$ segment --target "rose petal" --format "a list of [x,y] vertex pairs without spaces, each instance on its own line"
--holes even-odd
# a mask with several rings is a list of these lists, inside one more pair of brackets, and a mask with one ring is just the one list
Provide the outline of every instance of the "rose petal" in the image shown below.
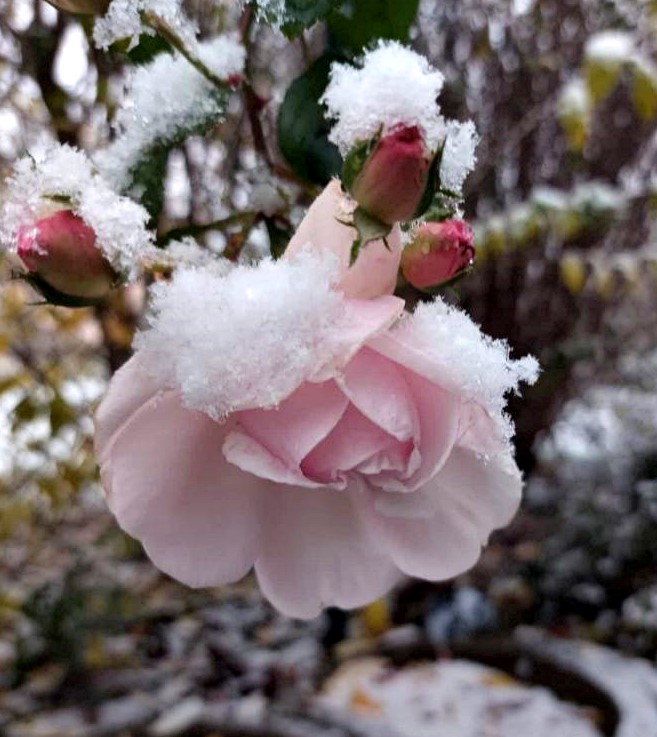
[[[252,566],[257,554],[263,482],[241,471],[226,461],[221,449],[231,423],[218,424],[203,414],[183,408],[177,395],[171,392],[150,400],[133,414],[114,435],[113,443],[105,450],[100,473],[108,495],[108,504],[123,529],[142,543],[149,556],[158,567],[178,580],[195,587],[223,584],[241,579]],[[104,408],[109,417],[116,416],[115,407]],[[115,393],[109,397],[120,403]]]
[[357,354],[345,369],[343,375],[337,379],[342,390],[359,410],[374,423],[382,428],[389,434],[401,441],[406,441],[419,435],[419,419],[413,399],[401,369],[393,363],[366,347]]
[[517,510],[520,498],[522,483],[520,475],[509,453],[498,456],[494,460],[486,461],[472,451],[456,447],[441,471],[423,490],[412,494],[398,495],[390,506],[383,492],[373,492],[364,510],[375,534],[380,536],[394,563],[406,574],[429,580],[443,580],[460,574],[474,565],[491,532],[508,523]]
[[286,464],[297,468],[305,456],[332,431],[347,409],[348,400],[334,381],[329,381],[319,384],[306,383],[274,409],[242,411],[234,415],[240,428]]
[[406,478],[386,473],[370,478],[371,483],[391,492],[400,492],[415,491],[423,486],[436,475],[450,455],[458,436],[461,407],[459,400],[451,393],[441,390],[439,387],[411,371],[403,370],[404,379],[417,410],[419,429],[415,443],[419,456],[419,462],[409,469],[409,473]]
[[256,562],[255,569],[263,594],[286,615],[301,618],[315,618],[325,606],[337,606],[348,609],[364,605],[386,593],[399,578],[398,572],[368,533],[359,516],[356,501],[360,492],[351,488],[345,491],[300,489],[292,487],[279,487],[267,498],[267,523],[262,530],[261,553]]
[[284,258],[294,258],[297,253],[310,246],[315,253],[331,253],[338,257],[341,276],[339,287],[346,296],[367,299],[394,292],[401,256],[401,232],[396,225],[387,239],[388,247],[380,240],[369,243],[363,247],[354,265],[349,267],[351,249],[357,234],[355,229],[340,222],[349,219],[354,203],[343,193],[339,180],[333,179],[319,197],[314,201],[286,249]]
[[266,410],[250,410],[236,413],[237,429],[230,433],[224,446],[224,452],[228,460],[244,470],[261,477],[282,483],[316,486],[315,482],[308,484],[300,469],[301,460],[329,435],[347,409],[348,400],[333,381],[317,384],[304,384],[293,394],[281,403],[278,408]]
[[335,330],[335,341],[341,350],[335,351],[328,362],[320,364],[315,372],[309,379],[314,382],[322,382],[340,375],[345,366],[353,359],[366,343],[376,336],[385,332],[400,316],[404,311],[404,300],[393,296],[386,296],[368,300],[350,299],[346,301],[345,320]]
[[[387,450],[391,455],[402,444],[368,419],[352,405],[349,406],[340,421],[326,438],[306,457],[301,466],[304,474],[314,480],[328,484],[338,481],[345,483],[344,472],[349,471],[380,453]],[[412,448],[402,446],[400,453],[408,455]]]
[[153,377],[142,367],[139,354],[131,359],[119,370],[114,374],[108,390],[95,415],[95,453],[100,462],[109,450],[114,436],[136,411],[150,399],[162,391]]

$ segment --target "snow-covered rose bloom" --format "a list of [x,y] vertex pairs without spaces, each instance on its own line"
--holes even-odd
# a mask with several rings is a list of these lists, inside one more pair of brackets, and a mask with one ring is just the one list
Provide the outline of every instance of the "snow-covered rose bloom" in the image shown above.
[[97,452],[109,505],[124,529],[142,542],[149,556],[162,570],[190,586],[218,585],[238,580],[253,568],[263,592],[276,607],[293,617],[315,617],[324,606],[357,607],[383,595],[403,574],[434,580],[449,578],[473,566],[492,530],[509,523],[519,504],[522,483],[510,446],[511,426],[503,413],[505,393],[536,377],[535,360],[510,361],[506,344],[486,338],[465,314],[438,301],[405,315],[403,301],[393,296],[401,249],[399,230],[392,230],[388,251],[382,243],[368,244],[350,270],[349,253],[355,232],[341,223],[350,204],[334,181],[312,206],[282,261],[236,268],[223,276],[198,270],[181,271],[170,284],[156,287],[150,327],[138,337],[136,355],[115,377],[97,415]]

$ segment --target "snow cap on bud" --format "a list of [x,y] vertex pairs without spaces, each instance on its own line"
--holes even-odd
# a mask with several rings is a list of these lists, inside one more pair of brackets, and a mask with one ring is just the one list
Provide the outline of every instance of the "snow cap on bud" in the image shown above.
[[408,221],[414,217],[424,197],[432,158],[426,147],[422,133],[418,126],[399,125],[387,134],[379,138],[373,145],[358,146],[350,155],[345,164],[345,183],[351,194],[362,209],[385,224]]
[[92,302],[105,296],[115,284],[117,275],[97,245],[95,232],[79,217],[70,210],[62,210],[19,229],[17,236],[17,255],[23,263],[28,272],[27,278],[42,290],[48,301],[59,304]]
[[110,0],[48,0],[49,3],[60,10],[75,14],[88,14],[99,15],[105,13],[109,5]]
[[428,222],[419,227],[413,240],[403,251],[401,264],[403,276],[411,285],[421,290],[429,290],[452,280],[473,265],[475,253],[473,242],[473,232],[467,224],[459,219],[440,222]]

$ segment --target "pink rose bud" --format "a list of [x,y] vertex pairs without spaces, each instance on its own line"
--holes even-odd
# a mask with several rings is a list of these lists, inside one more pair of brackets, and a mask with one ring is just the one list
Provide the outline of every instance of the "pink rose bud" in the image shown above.
[[116,274],[96,244],[96,236],[93,230],[79,217],[69,210],[63,210],[19,229],[17,254],[28,271],[28,276],[64,296],[86,300],[96,300],[106,295],[116,282]]
[[60,10],[75,14],[90,14],[99,15],[105,13],[109,5],[110,0],[48,0],[49,3]]
[[474,262],[475,250],[473,243],[473,230],[462,220],[449,220],[442,222],[429,222],[420,226],[413,241],[404,249],[401,262],[402,272],[407,281],[413,286],[421,290],[433,288],[452,280],[471,266]]
[[431,163],[431,157],[425,145],[421,130],[416,126],[399,126],[379,140],[349,187],[351,195],[366,212],[387,224],[408,221],[414,217],[424,197]]

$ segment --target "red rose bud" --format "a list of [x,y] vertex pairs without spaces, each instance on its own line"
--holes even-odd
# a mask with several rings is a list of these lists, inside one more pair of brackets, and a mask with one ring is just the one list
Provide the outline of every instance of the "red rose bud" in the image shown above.
[[96,234],[82,219],[69,210],[63,210],[19,230],[17,254],[36,284],[41,283],[63,296],[83,300],[96,300],[106,295],[116,282],[116,274],[96,244]]
[[52,5],[60,10],[75,14],[90,14],[99,15],[105,13],[109,5],[110,0],[46,0]]
[[413,218],[425,194],[431,162],[430,155],[426,148],[420,129],[416,126],[400,126],[379,139],[349,188],[351,194],[365,212],[386,224],[407,221]]
[[407,281],[413,286],[421,290],[434,288],[452,280],[471,266],[474,262],[475,250],[473,243],[474,231],[462,220],[449,220],[442,222],[429,222],[420,226],[413,241],[404,249],[401,262],[402,273]]

